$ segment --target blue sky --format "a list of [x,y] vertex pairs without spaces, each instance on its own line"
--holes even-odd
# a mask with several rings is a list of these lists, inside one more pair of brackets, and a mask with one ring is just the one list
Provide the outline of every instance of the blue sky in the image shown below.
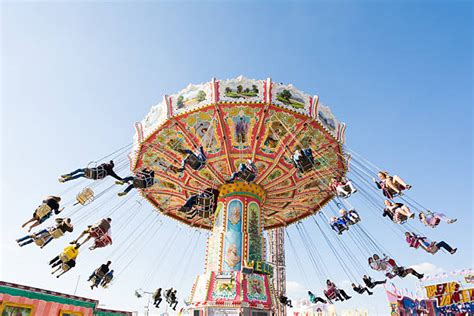
[[[175,224],[163,218],[162,230],[143,237],[144,248],[118,282],[108,291],[89,291],[84,279],[112,250],[84,252],[76,270],[58,280],[51,278],[46,262],[62,249],[66,238],[40,250],[32,246],[20,249],[13,242],[25,232],[19,229],[44,195],[65,190],[56,180],[57,175],[101,157],[130,142],[133,135],[133,123],[142,119],[151,106],[159,102],[164,94],[171,94],[191,83],[238,76],[262,79],[271,77],[278,82],[292,83],[303,91],[320,96],[322,102],[330,107],[338,118],[347,123],[347,145],[377,165],[403,176],[414,186],[410,195],[425,205],[458,218],[458,223],[433,230],[417,227],[434,239],[444,239],[460,248],[455,257],[442,253],[432,256],[408,249],[401,238],[395,239],[371,212],[366,212],[365,227],[406,266],[431,262],[429,269],[449,271],[473,266],[472,201],[472,5],[466,1],[342,1],[294,2],[210,2],[206,3],[184,2],[78,2],[2,2],[1,115],[2,230],[1,247],[1,279],[72,293],[79,274],[78,294],[99,299],[108,307],[141,310],[144,303],[131,295],[135,288],[144,286],[152,265],[156,282],[150,288],[166,283],[171,284],[174,266],[184,273],[179,291],[187,294],[194,277],[203,270],[204,234],[198,239],[193,262],[187,266],[181,257],[189,257],[185,246],[199,235],[185,228],[168,254],[161,246],[177,229]],[[374,298],[359,297],[337,308],[364,306],[379,314],[386,313],[386,300],[379,289]],[[307,289],[292,257],[287,255],[288,279],[295,298]],[[117,231],[122,237],[133,236],[141,219],[147,222],[150,208],[144,204],[136,218],[137,224]],[[304,264],[316,291],[320,291],[305,253]],[[413,287],[414,283],[407,279],[396,282],[399,287]],[[93,221],[108,210],[99,209],[88,221]],[[289,229],[292,238],[299,242],[295,227]],[[127,214],[117,212],[124,222]],[[154,259],[161,250],[164,258]],[[126,254],[117,259],[127,262]],[[314,240],[322,238],[314,231]]]

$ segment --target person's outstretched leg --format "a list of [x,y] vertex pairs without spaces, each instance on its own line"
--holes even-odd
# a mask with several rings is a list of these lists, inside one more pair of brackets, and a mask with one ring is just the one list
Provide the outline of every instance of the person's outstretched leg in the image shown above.
[[160,297],[157,301],[157,303],[155,305],[158,309],[161,302],[162,302],[162,298]]
[[441,242],[436,243],[436,247],[445,249],[447,251],[451,253],[452,254],[454,254],[456,252],[457,248],[454,249],[448,244],[444,241],[439,241]]
[[315,299],[315,303],[321,302],[322,303],[326,304],[327,302],[327,301],[320,297],[316,297]]
[[435,213],[433,216],[436,218],[449,224],[453,223],[457,221],[457,219],[452,219],[448,218],[445,214],[439,213]]
[[25,236],[21,238],[16,240],[19,244],[20,243],[29,239],[33,239],[32,235],[28,235],[26,236]]
[[62,175],[61,177],[62,182],[66,182],[72,180],[77,179],[81,177],[85,177],[85,168],[80,168],[68,174]]
[[376,281],[372,283],[374,286],[384,284],[386,284],[387,280],[383,280],[385,281]]
[[348,296],[346,292],[342,289],[340,289],[339,292],[343,297],[347,300],[351,298],[351,296]]
[[59,260],[59,255],[55,257],[51,260],[50,260],[49,264],[51,265],[55,263],[55,262]]
[[400,194],[401,192],[401,191],[395,183],[391,181],[387,180],[386,179],[385,183],[389,190],[391,190],[397,194]]
[[393,181],[395,185],[400,185],[406,188],[406,189],[410,189],[412,187],[409,185],[402,179],[399,176],[395,175],[393,177]]
[[37,220],[35,218],[31,218],[31,219],[24,223],[21,227],[23,228],[29,224]]
[[19,244],[20,247],[22,247],[29,244],[34,242],[34,239],[33,238],[29,240]]
[[412,268],[407,268],[409,269],[405,269],[405,275],[407,274],[411,274],[415,276],[419,279],[422,279],[424,275],[425,274],[421,274],[416,271]]

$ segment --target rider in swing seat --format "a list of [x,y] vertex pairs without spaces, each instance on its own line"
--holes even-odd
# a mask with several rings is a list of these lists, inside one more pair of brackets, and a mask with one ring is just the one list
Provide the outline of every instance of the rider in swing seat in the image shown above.
[[100,283],[104,277],[109,271],[111,261],[108,261],[106,264],[102,264],[100,267],[93,271],[93,273],[89,276],[88,281],[92,281],[94,283],[91,285],[91,289],[95,288],[93,287],[98,287]]
[[22,247],[33,242],[35,242],[41,248],[45,247],[49,243],[54,239],[60,238],[67,232],[73,232],[73,226],[70,218],[63,219],[57,217],[55,226],[49,227],[40,231],[16,240],[20,247]]
[[29,227],[28,232],[30,232],[32,228],[38,226],[44,222],[54,214],[57,215],[65,208],[60,208],[60,204],[61,198],[57,196],[49,196],[44,200],[43,200],[41,205],[34,211],[32,218],[23,224],[22,227],[23,228],[29,224],[34,223]]
[[140,171],[134,176],[130,176],[125,178],[121,181],[116,181],[116,184],[122,185],[131,181],[132,183],[128,185],[126,189],[122,192],[118,192],[118,196],[123,196],[130,192],[133,188],[144,189],[148,188],[154,185],[155,182],[154,177],[155,175],[154,170],[145,168]]
[[309,299],[311,303],[315,304],[319,302],[322,303],[327,304],[327,301],[324,299],[320,297],[318,297],[315,295],[310,291],[308,291],[308,293]]
[[396,195],[401,195],[403,190],[408,190],[412,187],[409,185],[402,179],[398,175],[390,176],[388,172],[384,171],[380,171],[377,175],[379,180],[373,179],[377,187],[382,190],[384,196],[392,200]]
[[337,177],[333,178],[330,185],[332,189],[336,194],[338,197],[347,198],[353,194],[357,192],[357,190],[353,185],[351,181],[344,180],[342,177]]
[[187,214],[187,218],[190,219],[194,218],[197,214],[201,212],[210,215],[215,211],[217,204],[217,200],[219,193],[218,189],[210,188],[206,188],[204,191],[198,194],[191,195],[186,202],[180,209],[179,211]]
[[256,166],[252,160],[248,159],[245,163],[241,163],[239,166],[239,170],[235,172],[232,174],[230,179],[226,180],[226,183],[232,183],[238,178],[239,178],[249,183],[254,181],[257,176],[257,170]]
[[113,269],[109,271],[103,278],[100,285],[104,288],[106,288],[110,283],[113,279],[114,275],[113,277],[114,270]]
[[294,153],[292,158],[292,162],[295,167],[302,173],[304,173],[314,168],[315,162],[312,152],[312,148],[306,148],[304,149],[297,149]]
[[200,170],[205,166],[207,159],[202,146],[200,146],[198,151],[194,152],[188,149],[177,149],[177,151],[183,154],[184,154],[188,155],[182,161],[180,168],[173,167],[176,172],[183,172],[185,169],[186,165],[188,165],[194,170]]
[[445,214],[439,213],[435,213],[428,210],[426,214],[422,212],[419,213],[419,220],[426,226],[433,228],[437,227],[441,222],[442,221],[448,223],[446,224],[451,224],[457,221],[457,219],[452,219],[448,218]]
[[98,222],[94,224],[89,226],[81,233],[79,237],[71,242],[71,244],[73,244],[78,243],[81,238],[87,235],[86,239],[82,242],[82,244],[86,243],[88,241],[92,238],[96,239],[97,240],[106,236],[110,237],[111,221],[113,220],[110,218],[102,219]]
[[335,217],[331,217],[330,221],[330,225],[332,229],[338,233],[340,236],[346,229],[347,231],[348,227],[346,221],[345,222],[344,218],[338,218],[334,216]]
[[96,167],[91,168],[85,167],[87,168],[80,168],[70,173],[62,175],[59,179],[59,182],[65,182],[69,181],[83,177],[88,179],[97,180],[103,179],[108,176],[111,176],[117,180],[122,181],[124,180],[114,172],[113,167],[114,169],[114,164],[113,160],[110,160],[109,163],[103,163]]

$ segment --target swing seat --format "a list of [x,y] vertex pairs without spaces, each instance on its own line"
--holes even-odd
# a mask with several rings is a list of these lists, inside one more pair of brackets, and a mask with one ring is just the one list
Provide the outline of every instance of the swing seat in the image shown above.
[[336,298],[336,292],[332,290],[324,290],[324,293],[328,300],[335,300]]
[[96,248],[102,248],[112,244],[112,238],[107,234],[106,234],[102,236],[94,239],[94,243],[90,250],[92,250]]
[[107,175],[107,173],[103,166],[97,166],[99,167],[86,168],[84,173],[86,178],[95,180],[99,180],[105,178]]
[[154,178],[147,174],[133,179],[133,184],[135,188],[145,189],[154,185]]
[[304,173],[309,171],[312,170],[314,163],[312,157],[309,157],[305,155],[301,155],[300,158],[297,163],[298,168],[300,171],[300,172]]
[[45,238],[38,238],[34,240],[34,243],[38,246],[40,247],[44,245],[45,243]]
[[205,164],[205,163],[198,158],[195,154],[190,154],[186,159],[186,163],[194,170],[199,170],[203,168]]
[[104,231],[103,231],[101,227],[97,226],[95,226],[90,228],[90,236],[96,239],[99,239],[108,233]]
[[213,208],[214,202],[214,197],[212,194],[204,193],[204,194],[197,197],[196,201],[196,205],[199,211],[204,212],[208,212]]
[[62,230],[58,229],[55,229],[51,231],[50,234],[54,239],[57,239],[63,236],[64,234]]
[[43,203],[37,208],[35,214],[39,220],[48,215],[51,214],[52,210],[50,206],[45,203]]
[[82,205],[86,205],[90,203],[94,200],[94,193],[92,189],[88,187],[85,187],[81,192],[77,194],[76,199],[78,203]]
[[70,260],[69,259],[64,253],[61,253],[59,256],[60,261],[62,261],[64,263]]
[[244,181],[249,182],[253,182],[255,179],[257,175],[255,171],[249,170],[247,166],[242,173],[241,171],[241,177]]

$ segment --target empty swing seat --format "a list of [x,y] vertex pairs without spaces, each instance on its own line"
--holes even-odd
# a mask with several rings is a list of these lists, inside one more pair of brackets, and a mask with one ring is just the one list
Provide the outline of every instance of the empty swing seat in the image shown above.
[[77,202],[82,205],[86,205],[93,201],[94,197],[94,193],[92,189],[88,187],[85,187],[81,192],[77,194],[76,199]]

